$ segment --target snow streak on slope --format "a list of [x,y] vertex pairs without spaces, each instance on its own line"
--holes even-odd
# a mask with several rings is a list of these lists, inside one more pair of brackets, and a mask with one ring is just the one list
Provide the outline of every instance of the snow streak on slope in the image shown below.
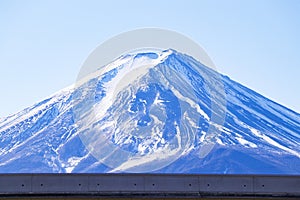
[[[172,50],[135,53],[122,56],[108,65],[89,75],[75,85],[60,91],[40,102],[14,115],[1,119],[0,124],[0,172],[104,172],[148,172],[171,173],[240,173],[300,174],[300,115],[223,76],[199,63],[191,57]],[[226,113],[221,107],[227,99]],[[203,149],[208,151],[203,157]],[[219,90],[223,85],[223,93]],[[225,121],[221,120],[224,113]]]

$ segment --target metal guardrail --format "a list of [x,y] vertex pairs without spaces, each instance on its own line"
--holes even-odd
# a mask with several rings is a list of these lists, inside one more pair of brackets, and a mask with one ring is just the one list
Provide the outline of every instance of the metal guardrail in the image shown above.
[[183,197],[218,197],[222,196],[247,197],[287,197],[300,199],[300,176],[284,176],[262,175],[205,175],[161,174],[0,174],[0,196],[4,197],[7,196],[52,196],[56,195],[65,196],[71,195],[117,197],[132,197],[136,196],[151,197]]

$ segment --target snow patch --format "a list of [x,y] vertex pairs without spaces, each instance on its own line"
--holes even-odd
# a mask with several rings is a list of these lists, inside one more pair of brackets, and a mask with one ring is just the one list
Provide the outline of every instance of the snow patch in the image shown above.
[[300,153],[297,152],[282,145],[272,139],[266,135],[262,133],[256,129],[252,128],[250,128],[250,131],[256,136],[264,140],[268,143],[281,149],[294,155],[295,155],[300,158]]
[[257,148],[257,145],[244,139],[240,137],[236,137],[236,140],[240,141],[238,142],[245,146],[248,146],[252,148]]

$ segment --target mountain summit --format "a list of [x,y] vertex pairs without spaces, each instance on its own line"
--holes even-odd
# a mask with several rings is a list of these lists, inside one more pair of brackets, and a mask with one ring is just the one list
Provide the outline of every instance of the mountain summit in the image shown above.
[[135,52],[124,55],[80,80],[74,85],[60,91],[48,98],[18,113],[0,120],[0,173],[53,173],[79,173],[90,172],[105,173],[120,172],[167,173],[268,174],[300,174],[300,115],[266,98],[252,90],[209,68],[187,55],[169,49],[164,51]]

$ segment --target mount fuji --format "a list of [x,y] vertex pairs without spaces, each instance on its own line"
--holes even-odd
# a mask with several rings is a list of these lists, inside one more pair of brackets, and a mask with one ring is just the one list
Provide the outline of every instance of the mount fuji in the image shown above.
[[274,102],[204,65],[190,56],[168,48],[168,50],[161,50],[129,53],[118,58],[109,64],[84,77],[71,86],[62,90],[40,102],[17,113],[0,119],[0,173],[150,173],[243,174],[300,174],[300,114]]

